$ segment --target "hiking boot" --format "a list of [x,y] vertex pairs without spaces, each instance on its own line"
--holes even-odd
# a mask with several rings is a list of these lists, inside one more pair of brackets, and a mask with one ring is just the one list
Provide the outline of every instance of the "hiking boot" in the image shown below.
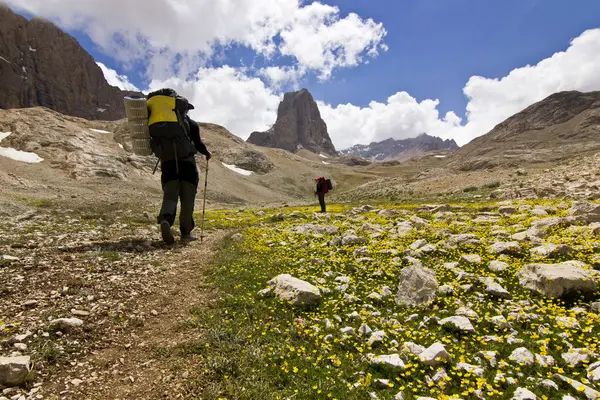
[[168,221],[163,221],[160,223],[160,227],[162,238],[163,240],[166,244],[171,245],[175,242],[175,239],[173,234],[171,230],[171,227]]
[[190,233],[191,234],[182,234],[181,236],[181,240],[184,241],[189,242],[198,240],[198,238]]

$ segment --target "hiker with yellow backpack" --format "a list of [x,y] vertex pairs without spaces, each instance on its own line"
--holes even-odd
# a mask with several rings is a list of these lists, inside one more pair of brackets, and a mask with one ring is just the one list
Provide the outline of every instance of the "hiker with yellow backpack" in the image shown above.
[[179,218],[181,237],[181,241],[193,241],[198,239],[191,233],[195,226],[193,216],[195,201],[199,180],[199,176],[195,158],[197,152],[204,155],[207,161],[207,170],[211,155],[200,137],[200,130],[198,124],[189,117],[188,112],[195,108],[187,99],[179,95],[172,89],[165,88],[148,94],[146,101],[148,112],[148,125],[151,151],[159,158],[161,169],[161,181],[163,192],[163,201],[157,221],[159,225],[163,241],[168,244],[173,244],[175,240],[172,230],[177,211],[178,199],[181,204]]

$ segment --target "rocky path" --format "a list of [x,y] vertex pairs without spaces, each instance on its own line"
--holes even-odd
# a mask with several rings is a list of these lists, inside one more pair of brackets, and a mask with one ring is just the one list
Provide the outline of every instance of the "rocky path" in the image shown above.
[[212,232],[204,242],[170,248],[149,239],[157,237],[156,229],[149,219],[137,216],[138,212],[131,211],[111,216],[77,215],[30,213],[2,223],[0,227],[0,347],[0,357],[28,357],[33,371],[21,387],[0,390],[0,399],[83,399],[182,398],[187,396],[190,386],[186,384],[195,359],[179,354],[179,349],[189,340],[181,328],[189,320],[191,308],[202,307],[210,301],[211,292],[202,286],[202,276],[226,231]]

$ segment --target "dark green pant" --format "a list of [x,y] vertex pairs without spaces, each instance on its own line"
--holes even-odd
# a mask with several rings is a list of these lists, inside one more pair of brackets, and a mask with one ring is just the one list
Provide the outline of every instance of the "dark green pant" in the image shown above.
[[162,163],[162,176],[163,200],[158,220],[159,223],[166,220],[172,227],[175,221],[177,211],[178,201],[182,202],[179,216],[180,228],[181,234],[189,234],[194,229],[195,225],[193,217],[198,181],[198,174],[195,163],[187,160],[181,160],[176,166],[174,162],[166,162]]
[[318,196],[321,209],[321,212],[323,213],[327,212],[326,211],[325,194],[323,193],[319,193]]

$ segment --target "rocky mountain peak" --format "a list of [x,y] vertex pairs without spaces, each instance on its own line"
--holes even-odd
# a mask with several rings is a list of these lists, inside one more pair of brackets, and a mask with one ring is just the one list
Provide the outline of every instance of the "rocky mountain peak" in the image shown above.
[[8,7],[0,4],[0,107],[5,109],[43,106],[64,114],[89,119],[116,120],[125,117],[122,97],[135,93],[121,90],[108,84],[102,72],[91,55],[86,52],[74,37],[64,32],[50,21],[40,18],[27,19],[15,13]]
[[321,117],[318,107],[311,94],[306,88],[296,92],[286,93],[279,105],[277,119],[272,128],[265,132],[253,132],[247,141],[255,145],[285,149],[291,152],[295,152],[301,149],[306,149],[315,153],[322,153],[332,155],[338,154],[328,134],[326,124]]

